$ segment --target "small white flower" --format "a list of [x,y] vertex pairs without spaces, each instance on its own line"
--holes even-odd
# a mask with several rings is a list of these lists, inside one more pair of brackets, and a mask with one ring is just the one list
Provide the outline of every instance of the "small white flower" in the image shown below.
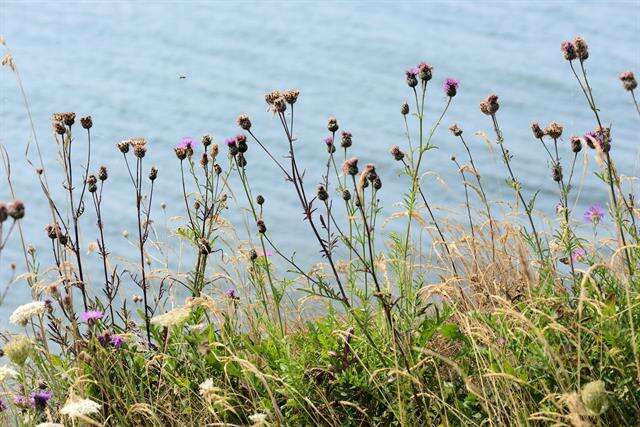
[[15,310],[10,317],[10,322],[18,325],[25,326],[30,319],[34,316],[38,315],[42,315],[46,311],[46,307],[44,302],[39,301],[36,301],[23,305],[22,305],[15,309]]
[[18,376],[18,372],[11,368],[6,365],[0,367],[0,383],[6,381],[4,380],[15,378]]
[[76,399],[69,399],[61,409],[60,412],[61,414],[66,415],[72,418],[84,417],[90,414],[96,413],[100,411],[101,406],[100,404],[89,399]]
[[183,323],[187,320],[191,312],[191,308],[184,306],[173,309],[166,313],[161,315],[155,316],[149,321],[154,324],[163,327],[169,327]]
[[251,422],[252,420],[254,426],[258,426],[267,425],[267,414],[261,413],[256,413],[248,417]]

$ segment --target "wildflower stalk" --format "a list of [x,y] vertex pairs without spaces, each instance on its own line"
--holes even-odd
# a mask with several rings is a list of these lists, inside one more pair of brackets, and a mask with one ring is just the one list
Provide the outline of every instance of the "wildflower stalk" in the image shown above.
[[476,244],[476,240],[469,199],[468,184],[463,168],[454,156],[452,160],[456,165],[461,176],[462,182],[464,187],[465,195],[465,203],[469,224],[472,240],[472,246],[474,262],[476,271],[479,270]]
[[495,114],[496,113],[491,114],[492,121],[498,144],[501,149],[503,160],[507,168],[511,181],[513,187],[525,210],[525,212],[529,220],[532,231],[535,241],[541,265],[544,265],[544,258],[541,244],[539,236],[535,227],[530,206],[526,202],[522,194],[519,182],[515,176],[510,163],[510,156],[504,148],[504,139]]

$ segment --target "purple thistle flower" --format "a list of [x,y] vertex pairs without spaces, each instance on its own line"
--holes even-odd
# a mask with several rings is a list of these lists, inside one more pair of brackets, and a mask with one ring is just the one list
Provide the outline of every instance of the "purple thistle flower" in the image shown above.
[[194,143],[192,138],[188,137],[184,137],[178,145],[177,148],[188,149],[189,149],[193,150],[194,146]]
[[586,255],[586,251],[582,248],[576,248],[572,253],[572,260],[575,262],[577,262],[583,259]]
[[86,322],[98,320],[102,318],[104,314],[100,311],[96,310],[90,310],[82,313],[81,312],[81,316],[82,320]]
[[447,78],[443,83],[443,89],[446,95],[450,97],[452,97],[456,95],[459,82],[458,80],[451,78]]
[[405,73],[407,78],[416,77],[418,74],[418,68],[416,67],[408,69]]
[[323,140],[327,146],[329,146],[333,145],[334,141],[332,136],[328,136]]
[[604,218],[605,214],[604,210],[600,204],[594,204],[587,209],[584,213],[583,217],[585,222],[590,223],[596,225]]
[[235,138],[227,138],[225,141],[225,142],[228,147],[232,147],[236,146],[237,142],[237,139]]
[[233,288],[229,288],[225,293],[226,296],[231,299],[236,299],[238,298],[236,292],[237,292],[235,287],[231,287]]
[[7,409],[7,405],[5,404],[3,400],[0,400],[0,413],[5,411]]
[[49,400],[53,397],[53,393],[48,390],[39,390],[30,394],[30,398],[33,402],[36,409],[40,410],[44,410]]
[[265,252],[261,250],[257,252],[260,257],[269,257],[273,256],[273,252],[268,250]]
[[124,344],[124,340],[121,336],[115,335],[111,338],[110,342],[115,348],[119,348]]

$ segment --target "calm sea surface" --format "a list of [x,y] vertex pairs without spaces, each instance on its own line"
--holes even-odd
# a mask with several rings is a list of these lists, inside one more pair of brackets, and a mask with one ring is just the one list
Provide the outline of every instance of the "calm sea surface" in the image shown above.
[[[326,117],[336,115],[343,129],[353,132],[353,153],[364,162],[375,162],[384,181],[382,198],[386,205],[383,215],[390,216],[407,184],[387,152],[392,144],[406,146],[399,105],[412,96],[404,81],[404,70],[424,60],[434,65],[433,91],[428,96],[428,121],[434,121],[445,103],[439,84],[448,76],[462,81],[444,125],[433,138],[439,149],[426,154],[427,167],[441,176],[442,182],[427,177],[424,185],[442,217],[460,215],[463,192],[450,155],[464,156],[461,147],[445,128],[458,121],[469,137],[492,199],[512,200],[501,162],[473,132],[490,129],[490,121],[478,111],[478,101],[493,91],[501,96],[499,116],[509,148],[515,157],[514,166],[528,194],[540,189],[538,208],[551,216],[558,197],[543,150],[529,132],[530,121],[560,121],[566,126],[563,150],[568,160],[567,137],[594,128],[592,115],[559,50],[560,42],[580,33],[590,44],[588,68],[602,117],[613,126],[613,155],[622,174],[638,176],[640,120],[616,76],[628,68],[640,74],[640,7],[638,2],[536,2],[456,2],[440,3],[398,2],[133,2],[1,1],[0,6],[0,31],[11,48],[28,96],[51,185],[62,190],[49,119],[54,111],[71,111],[93,115],[93,169],[104,163],[112,172],[105,191],[104,211],[107,243],[114,256],[133,257],[131,244],[121,236],[124,230],[134,231],[134,200],[116,141],[140,135],[149,139],[148,168],[154,163],[159,169],[158,188],[154,198],[155,218],[161,232],[173,216],[182,214],[178,170],[172,147],[183,137],[211,133],[220,141],[239,132],[234,122],[239,112],[251,115],[256,133],[278,154],[286,151],[278,123],[265,109],[263,94],[273,89],[299,88],[302,93],[296,106],[298,150],[306,169],[309,189],[318,182],[325,155]],[[11,155],[16,192],[27,204],[26,228],[28,241],[39,250],[43,270],[49,261],[43,228],[50,218],[33,171],[25,162],[25,146],[31,139],[29,124],[14,75],[5,68],[0,73],[1,104],[0,141]],[[260,150],[252,147],[248,154],[250,181],[267,198],[265,220],[284,250],[298,253],[298,259],[307,266],[319,260],[317,249],[309,244],[307,229],[293,194]],[[593,175],[595,167],[591,158],[577,210],[578,216],[589,203],[607,204],[607,193]],[[6,324],[6,313],[30,298],[23,281],[11,288],[0,311],[0,325]],[[9,278],[8,264],[24,265],[16,236],[1,257],[0,285]],[[83,247],[96,238],[88,206]],[[241,225],[244,212],[233,204],[226,216]],[[10,199],[4,176],[0,182],[0,200]],[[88,269],[98,275],[99,258],[93,253]],[[166,214],[161,213],[160,203],[167,203]],[[85,144],[79,131],[76,145]]]

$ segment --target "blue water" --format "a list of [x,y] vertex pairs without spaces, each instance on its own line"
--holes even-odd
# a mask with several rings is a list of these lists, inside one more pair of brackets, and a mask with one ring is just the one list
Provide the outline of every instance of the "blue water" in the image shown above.
[[[501,96],[499,116],[515,168],[528,193],[541,189],[537,206],[551,216],[558,196],[542,149],[531,136],[529,127],[532,120],[562,122],[565,126],[565,145],[570,134],[581,134],[594,127],[592,115],[559,50],[560,42],[579,34],[588,40],[591,52],[587,67],[604,120],[613,125],[613,155],[622,174],[638,176],[640,121],[628,95],[617,80],[618,73],[628,69],[640,72],[640,7],[638,2],[595,3],[589,2],[451,2],[447,3],[301,2],[218,3],[214,2],[3,2],[0,6],[0,31],[12,51],[29,98],[50,181],[60,192],[60,182],[49,118],[57,110],[93,115],[93,169],[105,163],[111,170],[104,201],[106,239],[113,256],[134,257],[131,245],[121,236],[122,230],[134,231],[134,201],[116,142],[127,137],[144,136],[150,141],[146,165],[156,164],[160,170],[154,208],[158,226],[175,225],[170,218],[181,214],[179,172],[172,148],[181,137],[211,133],[220,141],[239,132],[234,119],[242,112],[251,115],[255,131],[276,152],[285,153],[285,143],[277,122],[265,109],[263,94],[273,89],[299,88],[302,92],[296,107],[299,157],[306,167],[308,188],[318,182],[325,154],[326,118],[333,114],[355,136],[352,152],[366,162],[375,162],[384,181],[382,198],[386,205],[383,215],[391,214],[406,185],[387,151],[392,144],[406,146],[399,105],[413,95],[405,85],[404,70],[424,60],[435,66],[432,92],[428,96],[428,120],[433,121],[446,102],[439,85],[446,76],[462,81],[444,126],[433,138],[439,149],[428,153],[426,166],[441,176],[444,184],[428,178],[424,186],[442,216],[460,214],[463,194],[450,155],[464,158],[461,147],[445,128],[458,121],[471,142],[492,199],[512,199],[501,163],[473,133],[479,130],[490,131],[490,121],[477,110],[479,101],[493,91]],[[2,97],[0,140],[11,155],[17,194],[27,202],[28,213],[24,221],[28,242],[36,246],[45,268],[48,248],[43,228],[50,218],[32,169],[25,163],[24,148],[31,138],[29,124],[13,74],[4,68],[0,74]],[[250,178],[256,190],[266,196],[266,222],[287,253],[295,251],[306,266],[319,260],[316,248],[309,245],[307,229],[290,188],[259,150],[252,147],[248,155]],[[595,164],[591,158],[578,210],[594,202],[607,203],[606,190],[593,175]],[[24,264],[15,235],[0,264],[0,285],[9,277],[8,264],[16,261],[19,271]],[[1,314],[30,299],[23,281],[9,290]],[[84,246],[95,238],[90,211],[84,218]],[[233,205],[226,215],[237,223],[243,212]],[[98,274],[99,258],[93,254],[87,267]],[[2,176],[0,201],[10,198]],[[167,203],[166,216],[158,207]],[[84,143],[79,131],[77,144]]]

